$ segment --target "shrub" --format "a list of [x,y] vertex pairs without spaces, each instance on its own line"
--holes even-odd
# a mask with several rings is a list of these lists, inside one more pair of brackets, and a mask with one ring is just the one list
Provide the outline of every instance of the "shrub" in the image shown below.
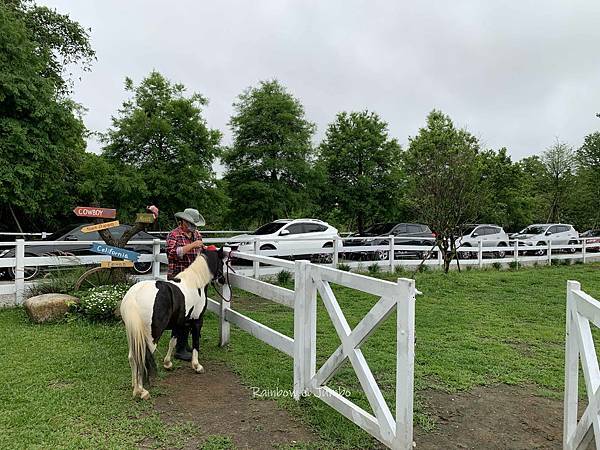
[[577,265],[582,265],[584,264],[582,260],[576,260],[574,264]]
[[561,264],[560,260],[556,259],[552,259],[551,261],[551,265],[553,266],[557,266]]
[[564,259],[563,261],[562,259],[562,264],[566,266],[572,265],[570,264],[572,263],[571,259]]
[[502,264],[498,262],[494,262],[492,265],[492,267],[496,270],[501,270],[502,268]]
[[80,303],[71,305],[71,311],[80,314],[88,319],[92,321],[110,320],[114,318],[114,312],[122,299],[129,288],[127,284],[111,285],[95,287],[85,291],[80,291],[78,295],[80,299]]
[[77,281],[82,274],[86,271],[87,267],[78,267],[71,269],[59,269],[48,272],[44,279],[30,285],[26,291],[25,296],[28,297],[50,293],[68,294],[72,292]]
[[292,278],[292,273],[286,270],[281,270],[277,275],[277,281],[279,285],[284,285],[290,282]]
[[394,268],[394,272],[396,275],[400,275],[405,273],[405,269],[404,266],[400,265],[396,265]]
[[519,265],[517,261],[510,261],[509,264],[509,268],[512,270],[516,270],[518,269]]
[[418,272],[423,273],[428,272],[430,270],[429,266],[423,264],[419,266],[418,271]]
[[369,274],[376,274],[380,272],[380,267],[378,263],[374,263],[368,266],[368,270]]
[[339,263],[341,264],[338,264],[337,268],[340,270],[349,272],[351,269],[350,265],[343,263]]

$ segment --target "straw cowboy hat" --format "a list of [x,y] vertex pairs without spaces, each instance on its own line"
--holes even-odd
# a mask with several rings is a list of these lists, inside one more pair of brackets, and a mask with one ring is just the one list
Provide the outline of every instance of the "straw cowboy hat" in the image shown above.
[[198,210],[191,208],[187,208],[182,212],[178,212],[174,214],[176,218],[184,220],[193,224],[196,226],[204,226],[206,222],[202,215],[200,214]]

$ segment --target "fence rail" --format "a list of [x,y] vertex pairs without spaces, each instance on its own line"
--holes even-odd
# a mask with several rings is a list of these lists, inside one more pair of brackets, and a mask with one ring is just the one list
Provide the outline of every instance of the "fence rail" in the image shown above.
[[[252,264],[249,269],[241,269],[244,273],[251,272],[256,279],[263,275],[274,274],[282,270],[294,271],[295,265],[291,259],[310,258],[316,263],[337,268],[341,262],[353,269],[366,269],[368,265],[377,264],[380,270],[394,271],[397,266],[415,267],[420,264],[431,267],[439,267],[443,265],[442,253],[439,248],[427,245],[408,245],[403,242],[415,239],[392,236],[373,238],[379,240],[384,239],[388,242],[381,245],[348,245],[357,238],[337,238],[328,240],[307,238],[264,240],[257,236],[239,239],[220,237],[206,237],[204,243],[225,245],[251,242],[249,251],[241,252],[237,251],[236,255],[246,255],[242,259]],[[0,272],[8,270],[15,280],[0,281],[0,296],[14,295],[14,303],[19,304],[23,301],[26,283],[25,269],[76,266],[96,264],[111,259],[105,255],[79,255],[65,254],[59,249],[73,245],[84,246],[103,241],[26,241],[19,239],[13,242],[0,242]],[[529,264],[551,264],[555,261],[569,260],[583,262],[600,261],[600,244],[591,238],[572,245],[554,245],[550,243],[544,246],[526,247],[516,242],[507,247],[486,247],[481,242],[475,247],[459,247],[459,258],[452,261],[451,268],[472,266],[482,267],[496,263],[517,267]],[[151,275],[157,278],[161,272],[161,264],[167,264],[167,257],[163,251],[165,240],[154,239],[130,241],[127,246],[148,245],[148,253],[141,254],[139,263],[152,263]],[[288,244],[295,243],[295,248],[261,249],[262,243],[277,243],[285,240]],[[31,254],[31,247],[37,247],[35,254]],[[323,242],[329,242],[329,246],[321,247]],[[3,298],[2,304],[12,303]]]

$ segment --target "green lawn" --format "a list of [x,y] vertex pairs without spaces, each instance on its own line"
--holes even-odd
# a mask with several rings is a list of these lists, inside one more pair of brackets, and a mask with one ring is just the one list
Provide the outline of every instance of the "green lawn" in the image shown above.
[[[433,426],[419,402],[418,392],[423,389],[462,390],[480,384],[506,383],[535,386],[543,395],[560,396],[562,391],[566,279],[576,279],[593,297],[600,298],[600,264],[522,269],[518,271],[473,271],[447,274],[432,272],[418,274],[415,282],[424,295],[417,297],[415,383],[417,393],[416,422],[427,428]],[[132,401],[130,397],[130,376],[124,331],[121,325],[94,325],[79,321],[42,326],[30,324],[21,309],[0,310],[0,448],[131,448],[146,438],[157,445],[176,446],[186,432],[163,423],[148,403]],[[204,328],[203,351],[205,359],[225,361],[250,386],[287,389],[292,388],[292,359],[234,328],[230,348],[217,348],[217,320],[210,314]],[[374,445],[371,438],[317,399],[305,397],[298,404],[284,397],[280,403],[314,427],[326,442],[337,448],[368,448]],[[395,316],[391,316],[367,341],[362,349],[393,410],[395,371]],[[292,310],[248,296],[233,307],[289,335],[293,326]],[[337,298],[352,327],[358,322],[376,299],[371,296],[336,287]],[[322,364],[339,343],[322,305],[318,309],[317,363]],[[369,409],[350,366],[345,366],[328,385],[349,389],[353,401]]]

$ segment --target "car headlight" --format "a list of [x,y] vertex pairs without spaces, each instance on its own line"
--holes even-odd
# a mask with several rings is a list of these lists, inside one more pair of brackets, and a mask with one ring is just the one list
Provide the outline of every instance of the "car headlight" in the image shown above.
[[2,257],[7,254],[10,250],[7,249],[5,250],[0,251],[0,257]]

